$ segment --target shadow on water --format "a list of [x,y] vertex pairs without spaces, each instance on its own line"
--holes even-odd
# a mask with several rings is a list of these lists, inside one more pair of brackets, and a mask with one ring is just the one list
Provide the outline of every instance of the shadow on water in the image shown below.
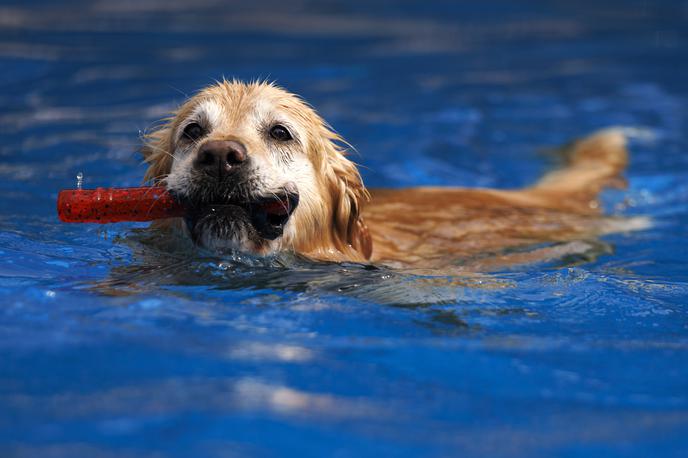
[[460,287],[481,286],[480,280],[468,278],[454,278],[446,276],[421,276],[393,270],[380,266],[351,263],[337,263],[317,262],[292,254],[283,254],[273,257],[259,258],[237,253],[217,255],[195,248],[189,241],[170,234],[140,230],[119,241],[131,247],[135,261],[129,265],[113,267],[107,279],[95,283],[94,287],[98,292],[109,295],[124,295],[144,293],[162,288],[173,289],[181,295],[184,287],[202,286],[211,290],[272,290],[317,296],[322,295],[343,295],[378,304],[405,306],[419,306],[456,301],[456,295],[450,289]]
[[[483,273],[466,271],[460,273],[438,270],[408,271],[369,264],[318,262],[293,254],[261,258],[239,253],[219,255],[197,248],[187,239],[180,235],[158,230],[139,229],[117,240],[131,249],[134,261],[128,264],[113,267],[106,279],[88,284],[98,293],[114,296],[123,296],[158,291],[161,287],[182,295],[185,287],[202,287],[217,291],[228,290],[269,290],[289,292],[311,296],[339,295],[381,305],[404,307],[420,307],[476,300],[474,295],[465,296],[467,291],[481,291],[485,293],[515,286],[514,281],[503,274],[529,268],[525,266],[512,267],[509,271]],[[545,268],[560,269],[595,261],[598,257],[612,252],[612,246],[599,240],[589,240],[562,243],[542,244],[506,250],[498,253],[484,253],[476,260],[480,262],[513,254],[542,251],[549,255],[540,257]]]

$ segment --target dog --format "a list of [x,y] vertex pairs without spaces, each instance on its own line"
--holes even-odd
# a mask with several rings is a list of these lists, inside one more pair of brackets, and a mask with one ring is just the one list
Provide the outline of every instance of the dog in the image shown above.
[[[627,163],[626,140],[621,130],[603,130],[570,146],[566,165],[527,188],[518,190],[474,189],[431,187],[367,190],[355,163],[348,157],[348,145],[304,100],[268,82],[222,81],[201,90],[145,137],[142,153],[148,168],[144,179],[164,187],[189,210],[186,216],[156,223],[185,233],[198,245],[217,252],[240,251],[263,257],[287,251],[318,261],[369,263],[393,267],[421,269],[456,266],[477,270],[540,260],[552,255],[561,256],[561,246],[612,232],[639,229],[648,224],[637,219],[604,217],[597,197],[605,186],[624,186],[620,175]],[[550,243],[549,253],[522,248],[545,243]]]

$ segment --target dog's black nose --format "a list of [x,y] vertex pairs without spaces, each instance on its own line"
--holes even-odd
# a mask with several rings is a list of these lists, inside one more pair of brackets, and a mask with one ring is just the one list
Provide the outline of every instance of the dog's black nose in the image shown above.
[[246,161],[247,155],[245,146],[241,143],[231,140],[216,140],[207,142],[201,146],[194,161],[195,168],[217,178],[223,178],[235,168],[239,166]]

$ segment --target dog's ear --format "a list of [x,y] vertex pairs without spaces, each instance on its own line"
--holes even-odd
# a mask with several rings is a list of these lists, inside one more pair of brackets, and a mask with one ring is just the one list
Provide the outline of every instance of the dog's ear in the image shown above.
[[171,137],[172,129],[171,125],[172,119],[167,119],[158,127],[143,136],[143,144],[141,152],[148,167],[143,181],[158,184],[171,172],[173,156],[171,149],[172,139]]
[[328,192],[331,197],[333,239],[339,250],[345,253],[352,248],[367,260],[371,257],[373,245],[369,230],[361,216],[362,207],[369,200],[370,196],[364,185],[356,165],[346,157],[344,148],[340,147],[339,144],[345,144],[339,136],[328,130],[326,135],[327,151],[325,158],[325,175],[327,179]]

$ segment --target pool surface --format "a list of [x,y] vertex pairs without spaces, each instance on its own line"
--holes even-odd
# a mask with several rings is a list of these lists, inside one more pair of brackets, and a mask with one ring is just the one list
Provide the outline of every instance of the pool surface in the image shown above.
[[[688,453],[688,4],[687,0],[413,2],[281,1],[145,0],[36,2],[4,0],[0,10],[0,457],[432,456],[437,457],[686,457]],[[603,201],[612,214],[650,216],[655,224],[647,230],[580,241],[588,247],[577,255],[494,273],[483,279],[448,278],[441,272],[420,277],[380,268],[310,263],[295,259],[257,260],[238,255],[220,258],[156,238],[142,224],[70,225],[58,223],[54,205],[59,189],[74,187],[76,174],[84,173],[84,187],[138,185],[145,169],[137,152],[139,136],[196,90],[221,78],[267,78],[305,97],[357,149],[365,182],[371,187],[434,185],[516,187],[528,184],[555,164],[549,149],[606,126],[623,126],[633,131],[628,191],[607,191]]]

